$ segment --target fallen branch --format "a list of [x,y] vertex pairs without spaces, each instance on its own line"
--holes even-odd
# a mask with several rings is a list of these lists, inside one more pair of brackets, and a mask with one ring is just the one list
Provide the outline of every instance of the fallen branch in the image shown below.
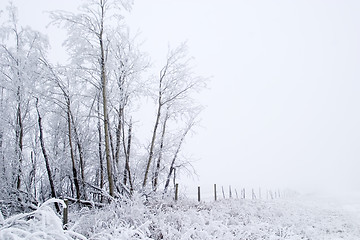
[[79,203],[85,206],[88,206],[92,208],[98,207],[101,208],[106,206],[106,204],[96,202],[92,201],[82,200],[80,198],[80,200],[70,197],[66,197],[64,198],[73,203]]

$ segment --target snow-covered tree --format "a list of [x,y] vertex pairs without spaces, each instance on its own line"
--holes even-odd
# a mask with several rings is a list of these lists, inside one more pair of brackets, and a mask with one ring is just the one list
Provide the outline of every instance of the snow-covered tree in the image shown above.
[[[188,57],[186,44],[181,44],[178,48],[169,51],[165,64],[161,70],[157,81],[158,85],[156,97],[156,104],[157,108],[156,113],[155,123],[153,128],[146,168],[143,183],[143,188],[146,187],[151,165],[155,154],[157,153],[157,158],[153,174],[152,181],[153,189],[156,190],[158,186],[162,160],[165,149],[164,143],[167,132],[173,132],[167,128],[171,125],[169,120],[174,120],[178,126],[182,119],[186,119],[189,114],[193,115],[194,110],[197,113],[199,108],[193,98],[193,94],[205,88],[205,79],[194,74],[191,65],[191,58]],[[190,123],[185,126],[185,129],[191,128],[194,124]],[[185,136],[181,135],[180,139],[184,138],[190,129],[185,131]],[[174,164],[170,164],[172,169]],[[182,144],[183,140],[181,140],[180,147]],[[178,152],[180,149],[174,151]]]
[[[140,50],[137,39],[126,26],[122,17],[123,11],[131,10],[132,2],[125,0],[86,0],[76,13],[57,11],[51,13],[52,23],[67,30],[67,37],[65,43],[70,59],[65,65],[54,65],[47,57],[48,45],[47,38],[37,31],[19,25],[16,8],[11,5],[8,9],[9,17],[1,22],[0,43],[0,152],[2,188],[6,194],[12,192],[14,197],[18,197],[20,205],[26,201],[33,203],[42,202],[50,198],[67,198],[78,203],[89,204],[88,200],[101,202],[126,195],[132,197],[136,191],[144,192],[150,178],[153,193],[162,185],[167,192],[171,178],[175,178],[175,170],[183,166],[185,162],[180,154],[185,138],[197,121],[197,117],[201,109],[192,96],[205,87],[204,79],[194,74],[191,61],[187,54],[186,43],[170,51],[158,77],[149,77],[151,70],[150,58]],[[139,127],[150,120],[140,114],[144,101],[148,112],[153,106],[155,110],[155,123],[151,129],[150,144],[147,137],[138,132]],[[148,102],[149,97],[155,100],[153,104]]]
[[42,63],[38,60],[47,53],[48,45],[47,38],[39,32],[33,30],[29,27],[23,27],[19,25],[17,11],[16,7],[11,4],[7,8],[8,18],[3,20],[0,26],[0,59],[1,63],[0,68],[1,107],[0,112],[1,117],[0,138],[1,158],[3,163],[1,169],[2,186],[8,189],[15,189],[18,191],[32,192],[30,188],[34,183],[34,176],[36,165],[34,161],[33,149],[30,147],[36,133],[34,126],[36,122],[35,101],[35,97],[43,87]]
[[80,9],[78,14],[63,12],[55,12],[51,15],[55,23],[63,24],[68,32],[68,37],[66,41],[66,45],[72,59],[71,64],[83,72],[83,77],[86,82],[92,84],[97,90],[101,92],[102,114],[101,116],[104,128],[103,132],[105,143],[105,154],[107,171],[107,175],[109,191],[110,196],[114,196],[113,162],[111,158],[110,133],[109,125],[108,106],[109,102],[108,95],[108,88],[110,79],[109,58],[108,58],[110,43],[113,33],[112,21],[121,21],[122,17],[120,13],[120,9],[130,9],[131,5],[131,1],[91,0],[87,0]]

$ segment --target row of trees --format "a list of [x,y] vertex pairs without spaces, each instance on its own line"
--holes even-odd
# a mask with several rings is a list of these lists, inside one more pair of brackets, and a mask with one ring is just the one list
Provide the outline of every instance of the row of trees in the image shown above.
[[[124,24],[121,11],[130,10],[132,5],[130,1],[120,0],[86,0],[77,13],[57,11],[51,13],[52,24],[65,29],[67,33],[65,45],[70,58],[68,64],[54,65],[48,58],[49,45],[46,37],[41,33],[19,25],[16,7],[10,5],[7,9],[8,17],[1,23],[0,70],[0,147],[2,204],[14,203],[14,195],[18,204],[28,207],[30,203],[35,203],[51,197],[71,197],[78,201],[83,200],[101,201],[124,195],[131,196],[135,190],[147,195],[153,192],[167,192],[177,169],[185,166],[186,161],[179,156],[184,140],[196,123],[201,107],[193,99],[194,94],[205,87],[204,79],[193,74],[185,44],[169,51],[165,63],[155,76],[150,78],[146,77],[152,70],[149,58],[141,51]],[[153,104],[145,104],[154,108],[154,119],[135,119],[147,99],[154,99]],[[136,134],[136,127],[147,121],[153,122],[150,137]]]

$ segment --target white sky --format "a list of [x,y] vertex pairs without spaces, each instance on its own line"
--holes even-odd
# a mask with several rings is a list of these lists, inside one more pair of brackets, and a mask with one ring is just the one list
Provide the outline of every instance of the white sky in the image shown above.
[[[200,99],[207,107],[202,116],[202,128],[197,129],[198,134],[188,141],[186,150],[198,160],[194,165],[200,177],[195,183],[212,188],[212,184],[240,186],[311,189],[324,188],[337,191],[350,189],[360,191],[360,113],[360,1],[354,0],[158,0],[135,0],[134,8],[127,20],[133,32],[141,31],[140,38],[146,40],[143,47],[156,61],[166,53],[168,45],[173,46],[187,40],[191,55],[195,57],[198,73],[204,76],[211,76],[210,89],[202,94]],[[21,20],[41,31],[48,22],[44,10],[66,9],[71,10],[81,1],[69,0],[16,0]],[[50,39],[56,47],[59,42],[58,31],[50,30]],[[2,8],[7,2],[2,0],[0,4]]]

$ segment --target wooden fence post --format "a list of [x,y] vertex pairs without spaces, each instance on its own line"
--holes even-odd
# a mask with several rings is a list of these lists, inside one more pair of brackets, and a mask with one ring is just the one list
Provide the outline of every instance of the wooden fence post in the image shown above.
[[63,209],[63,227],[65,231],[67,229],[68,217],[68,199],[64,199],[65,207]]
[[214,184],[214,200],[217,201],[217,191],[216,184]]
[[238,194],[236,188],[235,191],[236,197],[238,200]]
[[259,188],[259,196],[258,196],[260,200],[262,198],[261,193],[261,188]]
[[252,198],[253,200],[256,199],[256,195],[255,194],[254,189],[252,189]]
[[201,199],[200,196],[200,186],[198,186],[198,201],[199,203]]
[[225,199],[225,194],[223,186],[222,185],[222,189],[223,199]]
[[231,200],[232,196],[231,186],[229,184],[229,197]]
[[178,199],[178,183],[176,183],[175,188],[175,201],[179,200]]

